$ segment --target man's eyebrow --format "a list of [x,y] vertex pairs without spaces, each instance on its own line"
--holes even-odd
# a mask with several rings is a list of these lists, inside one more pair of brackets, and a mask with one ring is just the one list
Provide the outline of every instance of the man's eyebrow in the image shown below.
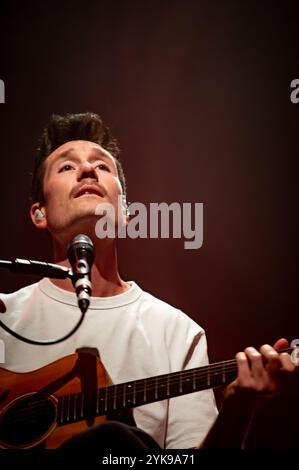
[[[115,164],[114,158],[112,155],[111,157],[107,155],[101,149],[97,148],[92,148],[91,151],[91,155],[94,154],[96,155],[94,156],[100,157]],[[71,156],[72,153],[77,150],[74,148],[70,148],[58,154],[55,159],[55,162],[62,160]]]

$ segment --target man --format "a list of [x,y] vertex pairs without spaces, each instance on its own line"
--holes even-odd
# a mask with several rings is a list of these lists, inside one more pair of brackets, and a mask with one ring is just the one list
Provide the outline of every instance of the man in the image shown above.
[[[99,218],[95,211],[99,203],[111,204],[118,215],[118,201],[120,195],[123,206],[122,223],[126,224],[128,220],[125,192],[125,180],[120,162],[118,146],[97,114],[86,113],[66,116],[53,116],[44,131],[38,152],[33,178],[31,216],[33,224],[39,229],[48,231],[52,238],[54,262],[68,267],[67,248],[70,241],[80,233],[87,235],[93,242],[96,254],[92,269],[92,280],[93,290],[90,306],[83,323],[77,332],[67,340],[54,346],[37,346],[26,344],[1,331],[6,349],[6,368],[18,372],[38,369],[81,348],[96,348],[114,384],[207,365],[208,361],[205,334],[202,328],[180,311],[145,292],[136,283],[123,281],[118,273],[116,239],[110,238],[99,239],[95,232],[95,226]],[[25,336],[36,339],[46,339],[60,337],[72,329],[79,316],[76,295],[69,279],[42,279],[41,281],[11,294],[1,296],[6,308],[6,313],[3,319],[9,327]],[[217,411],[212,391],[207,390],[134,408],[135,423],[162,448],[191,448],[202,444],[217,416]],[[282,368],[289,370],[293,369],[288,355],[279,355],[269,346],[265,345],[260,354],[251,347],[237,356],[239,375],[227,391],[233,399],[226,399],[226,410],[239,403],[240,389],[272,391],[277,387],[276,372]],[[223,412],[203,445],[209,447],[222,442],[222,430],[228,421],[227,414]],[[242,420],[234,423],[238,436],[248,420],[249,405],[242,415]],[[114,445],[122,445],[126,427],[116,427],[113,431],[118,440]],[[141,439],[147,447],[155,444],[142,435]],[[79,441],[74,438],[77,446],[85,439],[81,436]],[[100,433],[103,429],[109,434],[107,427],[101,426]],[[267,370],[263,361],[267,361]],[[282,341],[277,346],[285,345]]]

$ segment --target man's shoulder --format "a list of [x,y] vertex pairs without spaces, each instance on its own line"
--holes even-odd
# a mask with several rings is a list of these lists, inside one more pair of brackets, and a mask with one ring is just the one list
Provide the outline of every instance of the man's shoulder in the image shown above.
[[185,313],[178,307],[174,306],[162,299],[157,297],[149,292],[143,290],[142,292],[141,301],[144,305],[145,309],[149,311],[150,315],[155,315],[161,319],[161,316],[167,321],[183,323],[190,325],[196,326],[199,330],[203,330],[190,316]]
[[158,308],[166,312],[168,312],[174,314],[178,314],[182,313],[180,309],[172,305],[166,301],[159,297],[157,297],[153,294],[147,291],[142,289],[142,294],[141,298],[144,303],[154,307]]

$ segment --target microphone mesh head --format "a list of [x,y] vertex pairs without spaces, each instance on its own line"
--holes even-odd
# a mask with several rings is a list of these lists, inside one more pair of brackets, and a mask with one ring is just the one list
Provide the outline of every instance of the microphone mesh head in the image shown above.
[[83,251],[87,254],[88,254],[88,259],[90,266],[93,262],[94,258],[94,248],[92,240],[86,235],[82,234],[78,234],[80,235],[75,236],[69,244],[67,250],[67,255],[70,262],[72,264],[75,262],[78,257],[78,254]]
[[69,244],[68,247],[68,249],[71,245],[79,243],[85,243],[91,247],[93,248],[93,243],[91,239],[86,235],[82,234],[79,234],[75,236]]

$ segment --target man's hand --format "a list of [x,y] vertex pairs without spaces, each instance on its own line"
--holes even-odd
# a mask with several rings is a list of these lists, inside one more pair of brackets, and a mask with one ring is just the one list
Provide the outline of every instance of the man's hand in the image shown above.
[[270,396],[278,392],[281,377],[283,372],[293,372],[295,367],[291,360],[290,354],[284,353],[278,353],[280,349],[288,347],[288,340],[281,338],[272,347],[266,344],[261,347],[259,351],[252,347],[248,347],[242,352],[236,353],[236,359],[238,367],[238,377],[227,387],[224,396],[228,397],[244,391],[251,391],[262,397]]
[[290,379],[294,377],[292,373],[295,367],[291,360],[290,354],[284,353],[278,353],[280,349],[288,347],[288,341],[284,339],[280,339],[272,347],[266,344],[261,347],[259,351],[252,347],[248,347],[242,352],[236,353],[236,359],[238,367],[238,374],[236,379],[226,387],[224,394],[224,399],[217,419],[208,434],[203,443],[200,443],[198,447],[207,449],[216,448],[242,448],[247,438],[247,434],[253,414],[259,405],[265,404],[265,401],[260,399],[270,398],[278,392],[287,381],[286,378]]

